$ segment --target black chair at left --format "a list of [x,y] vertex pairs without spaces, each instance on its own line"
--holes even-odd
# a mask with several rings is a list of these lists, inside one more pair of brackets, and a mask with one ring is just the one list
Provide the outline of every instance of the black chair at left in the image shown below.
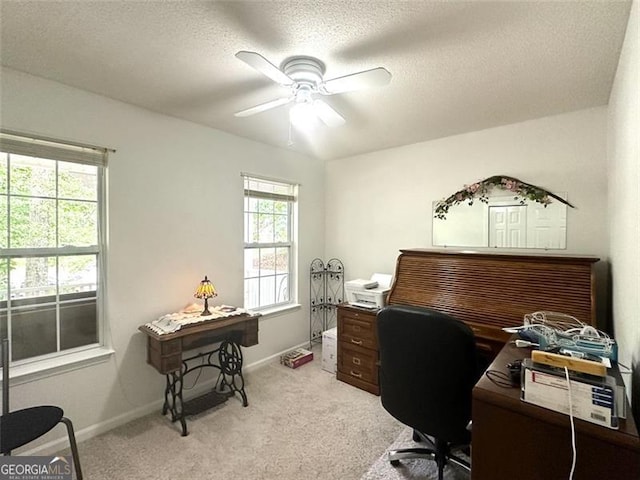
[[444,468],[447,463],[452,463],[469,472],[471,468],[469,461],[456,453],[459,446],[462,450],[470,444],[471,434],[468,428],[471,418],[472,389],[480,374],[474,335],[467,325],[441,312],[420,307],[400,306],[390,306],[381,310],[376,318],[380,360],[379,379],[382,406],[396,419],[413,429],[413,441],[426,442],[430,448],[408,448],[389,452],[389,461],[396,467],[401,459],[424,458],[435,460],[438,468],[438,479],[442,480]]
[[9,362],[8,339],[3,339],[0,346],[2,369],[2,414],[0,418],[0,453],[6,456],[11,455],[11,451],[33,441],[47,433],[59,423],[64,423],[67,429],[77,480],[83,479],[80,463],[72,422],[64,416],[63,410],[56,406],[37,406],[9,412]]

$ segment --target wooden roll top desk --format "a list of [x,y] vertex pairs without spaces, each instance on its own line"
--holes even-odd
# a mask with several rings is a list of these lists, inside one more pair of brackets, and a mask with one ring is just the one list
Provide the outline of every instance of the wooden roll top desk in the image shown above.
[[468,324],[475,333],[478,348],[485,352],[490,360],[496,356],[510,336],[501,328],[522,325],[525,314],[541,311],[554,311],[571,315],[587,324],[596,325],[595,275],[593,266],[599,259],[595,257],[559,255],[534,255],[413,249],[402,250],[397,262],[393,285],[388,297],[388,304],[416,305],[442,311]]
[[[398,257],[393,283],[388,298],[388,305],[409,305],[426,307],[444,312],[468,324],[475,333],[477,347],[489,365],[511,336],[501,328],[522,325],[525,314],[541,311],[555,311],[572,315],[586,324],[596,325],[595,279],[594,266],[599,258],[558,255],[534,255],[495,253],[477,253],[419,249],[404,249]],[[338,307],[338,355],[337,378],[369,392],[379,394],[377,365],[378,357],[378,344],[375,325],[376,311],[343,304]]]

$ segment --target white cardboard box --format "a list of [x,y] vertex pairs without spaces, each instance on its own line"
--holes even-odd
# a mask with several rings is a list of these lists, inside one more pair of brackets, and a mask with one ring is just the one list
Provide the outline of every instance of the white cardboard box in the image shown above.
[[321,363],[322,369],[331,373],[336,373],[337,357],[337,326],[324,332],[322,336],[322,359]]

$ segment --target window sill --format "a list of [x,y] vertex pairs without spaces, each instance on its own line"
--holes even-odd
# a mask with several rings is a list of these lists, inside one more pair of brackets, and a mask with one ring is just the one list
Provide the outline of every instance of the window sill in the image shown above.
[[268,308],[261,310],[253,310],[253,311],[262,315],[262,318],[274,317],[288,313],[292,311],[300,309],[303,305],[295,303],[296,304],[289,304],[282,306]]
[[11,385],[16,385],[28,383],[52,376],[108,361],[111,356],[116,352],[112,349],[107,347],[98,347],[92,349],[61,356],[56,358],[41,361],[23,365],[19,365],[11,368],[10,373]]

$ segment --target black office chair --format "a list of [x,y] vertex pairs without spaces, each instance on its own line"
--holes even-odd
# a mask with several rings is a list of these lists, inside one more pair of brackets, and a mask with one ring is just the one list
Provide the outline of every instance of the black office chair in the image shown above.
[[468,427],[471,417],[472,389],[479,376],[476,347],[473,333],[467,325],[443,313],[425,308],[404,306],[391,306],[383,309],[377,314],[377,326],[380,360],[379,376],[382,405],[392,416],[413,429],[413,440],[429,443],[430,448],[413,448],[389,451],[389,461],[396,467],[401,459],[416,458],[428,458],[437,461],[439,480],[443,479],[444,466],[450,462],[470,472],[471,468],[470,462],[453,453],[459,448],[468,447],[472,438]]
[[37,406],[9,412],[9,362],[8,339],[3,339],[0,345],[0,357],[2,365],[2,414],[0,418],[0,453],[6,456],[11,455],[11,451],[35,440],[48,432],[61,422],[65,424],[67,429],[77,480],[83,479],[72,421],[65,417],[62,409],[55,406]]

